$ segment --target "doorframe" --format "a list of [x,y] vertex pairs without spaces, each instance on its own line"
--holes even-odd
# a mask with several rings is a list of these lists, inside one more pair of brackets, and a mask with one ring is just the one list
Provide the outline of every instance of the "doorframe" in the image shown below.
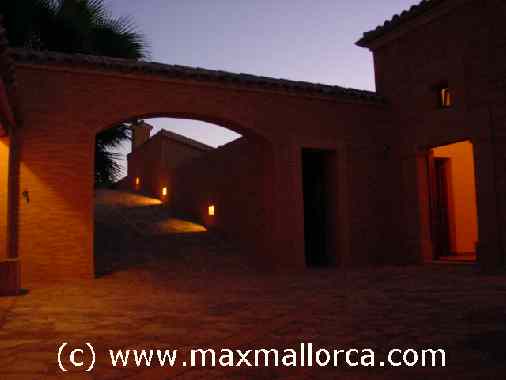
[[477,153],[476,150],[477,143],[475,139],[468,137],[461,137],[459,138],[444,140],[442,142],[420,146],[416,149],[417,153],[417,161],[418,199],[419,205],[418,218],[420,225],[420,242],[428,241],[429,244],[421,244],[420,250],[421,256],[421,261],[425,263],[432,263],[436,258],[436,254],[434,245],[433,234],[432,210],[431,189],[430,157],[432,149],[461,142],[471,142],[473,149],[474,172],[477,216],[478,238],[476,250],[477,260],[479,260],[478,249],[481,239],[481,232],[482,221],[480,218],[479,179]]
[[[303,161],[303,155],[304,151],[311,150],[328,155],[324,159],[324,171],[327,178],[326,185],[329,189],[326,193],[325,205],[329,208],[326,212],[325,233],[326,255],[329,263],[321,268],[332,267],[343,265],[343,245],[347,239],[342,238],[346,232],[341,228],[343,224],[342,221],[344,216],[342,210],[342,205],[347,203],[341,199],[347,194],[344,190],[344,184],[342,180],[342,168],[341,149],[334,146],[300,146],[299,153],[300,167],[299,167],[302,207],[302,214],[304,253],[304,260],[307,261],[306,250],[306,238],[304,188]],[[314,266],[309,267],[306,263],[306,268],[313,268]]]
[[[453,203],[451,168],[451,159],[447,157],[434,157],[431,149],[428,155],[428,171],[429,193],[430,221],[430,227],[431,239],[433,247],[433,259],[437,260],[445,256],[451,256],[455,245],[455,225]],[[441,173],[438,168],[437,162],[444,163],[443,183],[439,183]],[[440,188],[441,184],[445,187],[444,192],[444,202],[446,207],[442,208],[441,199],[442,193]],[[441,212],[445,213],[444,220],[444,225],[440,225],[442,215]],[[441,231],[443,227],[446,231]],[[444,232],[444,241],[442,236]]]

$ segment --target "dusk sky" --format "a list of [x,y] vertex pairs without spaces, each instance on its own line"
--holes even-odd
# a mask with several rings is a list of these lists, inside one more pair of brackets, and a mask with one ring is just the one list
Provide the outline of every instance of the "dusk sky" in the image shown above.
[[[185,0],[110,0],[106,2],[114,17],[130,17],[145,36],[150,45],[150,60],[159,62],[254,74],[266,76],[330,84],[361,89],[374,90],[374,77],[372,57],[369,51],[354,45],[362,33],[376,27],[395,14],[420,2],[418,0]],[[171,119],[150,120],[155,127],[155,132],[162,127],[214,146],[221,145],[238,137],[233,132],[200,122]]]

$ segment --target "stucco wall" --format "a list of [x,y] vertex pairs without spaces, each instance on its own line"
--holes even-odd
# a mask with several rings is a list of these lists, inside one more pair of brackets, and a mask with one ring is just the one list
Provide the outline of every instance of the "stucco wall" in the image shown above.
[[[265,258],[256,262],[270,264],[275,255],[270,251],[276,247],[270,245],[271,228],[265,221],[271,219],[274,205],[271,195],[273,191],[272,172],[273,161],[272,149],[266,141],[255,139],[242,138],[210,152],[179,167],[173,173],[173,198],[170,206],[176,213],[193,218],[206,226],[227,234],[237,244],[249,253]],[[212,204],[216,215],[210,217],[208,210]]]
[[[126,120],[159,116],[193,118],[214,123],[235,130],[244,135],[257,136],[268,141],[272,149],[271,180],[273,184],[269,197],[271,207],[269,217],[262,223],[271,231],[270,262],[281,267],[296,266],[303,261],[304,254],[302,193],[300,161],[300,148],[305,147],[335,149],[338,153],[340,169],[339,235],[342,249],[350,260],[361,257],[364,262],[372,252],[388,252],[378,248],[377,227],[384,218],[377,207],[349,208],[350,196],[357,205],[370,196],[380,197],[387,204],[391,202],[387,185],[380,180],[384,168],[390,168],[390,158],[371,166],[366,163],[383,156],[384,147],[390,144],[392,126],[388,106],[280,91],[244,89],[233,84],[210,84],[199,81],[168,79],[149,74],[125,74],[70,66],[17,64],[18,89],[24,120],[19,132],[20,176],[20,189],[30,193],[30,204],[20,199],[19,212],[19,254],[23,262],[23,276],[26,281],[88,277],[93,275],[93,156],[95,135],[98,131]],[[362,224],[346,225],[350,217]],[[362,234],[365,228],[371,236],[364,241]],[[373,192],[368,184],[375,184]]]
[[[430,254],[426,179],[423,175],[424,157],[431,147],[469,139],[475,148],[479,230],[479,259],[495,266],[504,258],[502,248],[506,243],[506,74],[504,70],[506,58],[505,2],[501,0],[483,1],[448,1],[459,6],[448,13],[401,33],[391,33],[388,43],[373,47],[378,91],[389,99],[388,105],[277,88],[270,89],[237,83],[175,78],[158,74],[101,67],[67,61],[39,63],[16,63],[17,88],[23,122],[19,130],[19,191],[28,191],[30,203],[19,197],[18,230],[18,250],[23,263],[23,277],[28,281],[90,277],[93,273],[93,159],[95,135],[99,131],[128,120],[161,116],[190,118],[215,123],[247,135],[260,137],[270,144],[271,159],[266,182],[272,184],[267,192],[270,213],[263,221],[270,234],[269,249],[270,261],[285,267],[303,262],[303,218],[300,152],[303,147],[336,150],[337,161],[338,223],[338,247],[344,263],[398,262],[420,262]],[[443,110],[437,107],[433,86],[445,79],[453,92],[454,107]]]
[[[169,174],[170,170],[179,166],[183,163],[204,154],[202,150],[175,141],[166,137],[159,133],[128,155],[128,175],[127,182],[130,189],[142,192],[154,197],[159,198],[166,202],[171,202],[172,187]],[[140,180],[140,186],[135,186],[135,180],[138,176]],[[162,190],[165,186],[167,189],[167,195],[163,197]]]
[[[468,139],[473,143],[476,161],[479,234],[478,258],[483,264],[495,266],[504,261],[505,231],[499,232],[506,214],[506,187],[504,183],[504,150],[505,142],[504,111],[499,110],[506,102],[506,95],[500,78],[504,78],[504,71],[506,34],[504,26],[506,11],[504,2],[495,0],[479,1],[449,1],[430,15],[413,20],[411,24],[377,42],[373,46],[377,86],[378,92],[386,96],[391,103],[399,129],[398,155],[401,177],[400,187],[396,190],[399,198],[399,210],[393,212],[401,239],[399,252],[412,262],[431,259],[430,232],[428,226],[428,214],[426,166],[423,162],[430,148]],[[437,87],[446,81],[452,93],[453,107],[445,109],[438,107]]]

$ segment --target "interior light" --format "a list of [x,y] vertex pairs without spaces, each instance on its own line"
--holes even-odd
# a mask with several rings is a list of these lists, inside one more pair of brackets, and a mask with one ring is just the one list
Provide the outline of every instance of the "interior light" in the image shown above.
[[135,179],[135,185],[138,185],[136,186],[140,185],[140,179],[141,178],[137,177]]
[[442,88],[440,91],[440,95],[441,97],[440,102],[442,107],[450,107],[452,104],[451,93],[449,89],[450,88]]
[[166,196],[167,194],[167,187],[163,187],[162,190],[162,196]]
[[215,214],[215,206],[213,205],[209,205],[208,208],[208,215],[210,216],[214,216]]

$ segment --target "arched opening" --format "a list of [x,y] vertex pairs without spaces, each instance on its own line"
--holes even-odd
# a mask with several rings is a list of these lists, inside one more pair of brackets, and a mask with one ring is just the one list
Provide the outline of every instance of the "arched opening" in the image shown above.
[[250,132],[242,133],[205,121],[187,118],[178,114],[176,118],[144,117],[128,118],[122,125],[127,127],[131,138],[109,150],[110,157],[119,159],[121,177],[106,186],[95,186],[94,260],[96,275],[103,275],[124,268],[140,265],[167,265],[173,269],[178,265],[202,266],[203,270],[229,258],[224,256],[234,254],[238,261],[248,262],[251,253],[265,244],[268,232],[266,220],[269,212],[268,201],[270,154],[269,145],[265,139]]

